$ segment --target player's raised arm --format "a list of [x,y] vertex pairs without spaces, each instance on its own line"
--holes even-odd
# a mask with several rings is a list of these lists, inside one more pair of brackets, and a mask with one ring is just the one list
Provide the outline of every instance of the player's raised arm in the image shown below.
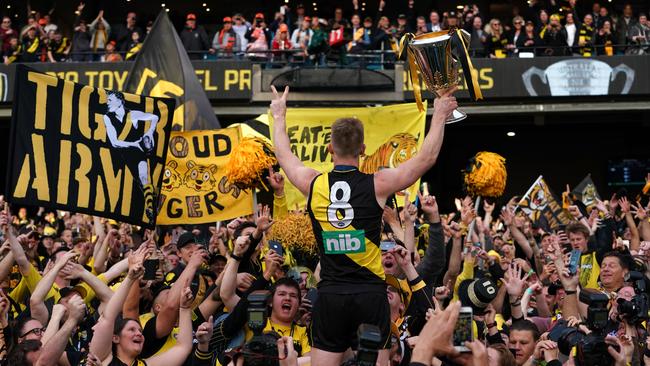
[[434,102],[434,110],[429,131],[418,154],[395,168],[381,170],[374,174],[375,191],[378,202],[385,202],[386,198],[395,192],[400,191],[410,186],[426,173],[435,163],[439,154],[443,142],[445,121],[448,116],[457,106],[456,98],[452,96],[456,88],[452,88],[441,94]]
[[270,106],[273,117],[273,140],[276,156],[280,165],[290,182],[302,192],[306,197],[309,193],[311,181],[320,173],[312,168],[305,167],[300,159],[293,154],[290,147],[290,142],[286,130],[286,103],[289,90],[288,85],[281,96],[273,86],[271,86],[274,96]]

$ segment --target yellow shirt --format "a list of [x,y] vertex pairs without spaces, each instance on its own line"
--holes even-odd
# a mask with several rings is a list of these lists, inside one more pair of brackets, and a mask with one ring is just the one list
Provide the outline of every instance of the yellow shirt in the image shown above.
[[[176,344],[179,330],[178,327],[174,327],[171,332],[167,337],[166,341],[160,349],[156,351],[153,356],[161,354],[165,352],[171,348]],[[141,315],[139,318],[141,326],[144,328],[148,321],[152,319],[156,315],[152,312]]]
[[[284,326],[279,324],[273,323],[268,319],[263,332],[269,332],[273,331],[277,333],[281,336],[291,336],[294,340],[294,344],[298,345],[299,343],[301,349],[299,353],[300,357],[310,352],[311,348],[308,337],[307,328],[305,327],[293,324],[290,326]],[[248,341],[253,337],[253,333],[247,326],[246,329],[245,340]]]
[[452,301],[458,301],[459,299],[458,293],[458,289],[461,283],[465,280],[469,279],[473,279],[474,275],[474,260],[467,258],[463,263],[463,267],[462,271],[458,276],[455,282],[453,296]]
[[[41,274],[38,272],[34,266],[30,264],[29,271],[23,275],[21,280],[14,290],[10,291],[10,296],[17,302],[22,302],[26,297],[27,295],[32,294],[38,283],[42,278]],[[53,288],[49,291],[45,299],[49,299],[50,297],[54,297],[57,303],[60,297],[58,284],[53,284]]]

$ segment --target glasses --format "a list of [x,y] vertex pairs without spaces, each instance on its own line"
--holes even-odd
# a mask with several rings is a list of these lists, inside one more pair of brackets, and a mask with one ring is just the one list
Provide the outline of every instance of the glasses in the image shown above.
[[46,328],[35,328],[28,331],[24,334],[19,337],[22,338],[23,338],[33,333],[34,334],[37,336],[40,336],[45,332]]
[[520,25],[524,23],[521,21],[517,21],[513,24],[519,24]]
[[4,24],[9,24],[12,22],[8,20],[5,20],[1,22]]
[[502,24],[498,22],[496,22],[492,24],[494,25],[492,26],[499,26]]

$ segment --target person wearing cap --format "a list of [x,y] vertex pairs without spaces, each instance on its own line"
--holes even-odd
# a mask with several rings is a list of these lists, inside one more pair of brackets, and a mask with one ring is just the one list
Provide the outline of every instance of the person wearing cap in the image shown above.
[[210,43],[208,36],[204,28],[196,23],[196,15],[193,13],[189,13],[186,17],[185,28],[180,32],[179,36],[190,59],[203,59],[203,53],[209,49]]
[[442,30],[450,30],[459,27],[459,18],[458,20],[459,13],[458,15],[455,11],[451,11],[447,13],[447,14],[444,18],[443,22],[443,26]]
[[415,15],[413,3],[409,3],[408,10],[406,14],[402,13],[398,15],[397,20],[397,29],[396,36],[401,39],[402,36],[407,33],[413,33],[415,30]]
[[303,3],[299,3],[296,5],[295,12],[295,21],[293,22],[293,26],[294,30],[296,29],[300,29],[306,16],[305,13],[305,8]]
[[261,61],[269,59],[267,52],[253,53],[253,51],[267,51],[270,46],[270,41],[274,38],[265,21],[264,13],[257,13],[255,16],[253,25],[247,32],[245,36],[249,43],[247,48],[248,56]]
[[311,28],[311,18],[308,16],[304,16],[302,22],[299,27],[293,31],[291,38],[291,42],[294,49],[299,49],[303,51],[306,51],[314,32]]
[[293,47],[291,42],[289,38],[289,29],[286,23],[280,24],[276,33],[276,37],[272,40],[272,49],[277,50],[287,50]]
[[[184,232],[179,238],[176,245],[181,262],[172,270],[167,275],[165,279],[166,284],[170,285],[176,282],[192,259],[196,255],[203,257],[203,259],[200,263],[206,262],[208,258],[208,254],[204,247],[198,244],[195,235],[191,232]],[[193,278],[191,286],[199,302],[205,296],[205,292],[207,289],[207,281],[198,273],[196,273]]]
[[[132,39],[132,32],[138,32],[138,34],[144,34],[141,29],[136,23],[137,18],[135,12],[128,12],[126,19],[126,24],[116,25],[111,33],[109,39],[115,41],[115,50],[119,53],[124,54],[128,51],[128,46]],[[103,18],[103,12],[102,15],[102,20]]]
[[523,36],[518,41],[522,46],[518,46],[520,52],[524,52],[537,53],[537,47],[540,47],[542,45],[542,41],[539,37],[539,33],[535,31],[535,27],[532,21],[528,20],[525,24],[525,28]]
[[560,17],[556,14],[550,15],[550,20],[543,35],[542,40],[546,47],[543,51],[544,55],[549,56],[562,56],[566,54],[567,38],[566,31],[560,23]]
[[223,27],[215,35],[212,42],[212,46],[209,53],[219,53],[219,57],[231,57],[237,53],[242,52],[242,43],[240,37],[233,28],[232,23],[232,18],[228,16],[223,18]]

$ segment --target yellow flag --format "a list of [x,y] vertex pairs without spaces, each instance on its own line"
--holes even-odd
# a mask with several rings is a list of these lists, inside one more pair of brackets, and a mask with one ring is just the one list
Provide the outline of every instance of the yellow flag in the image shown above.
[[240,128],[227,128],[215,130],[172,132],[169,144],[167,161],[162,180],[160,203],[157,223],[161,225],[180,224],[199,224],[215,222],[251,214],[253,205],[252,195],[228,183],[222,167],[228,162],[232,150],[239,142],[241,135]]
[[[360,168],[362,172],[372,173],[384,168],[393,168],[415,155],[420,148],[425,136],[425,122],[426,112],[420,112],[414,102],[381,107],[343,108],[291,108],[287,109],[286,125],[292,151],[305,165],[322,172],[330,171],[333,167],[332,159],[327,149],[331,135],[331,125],[336,119],[348,117],[357,118],[363,122],[366,148],[365,153],[360,160]],[[293,210],[297,205],[302,208],[306,205],[306,198],[287,180],[285,189],[288,207]],[[411,198],[415,197],[419,181],[410,188]],[[269,112],[270,131],[273,131],[273,118]],[[398,199],[401,206],[404,199]]]

